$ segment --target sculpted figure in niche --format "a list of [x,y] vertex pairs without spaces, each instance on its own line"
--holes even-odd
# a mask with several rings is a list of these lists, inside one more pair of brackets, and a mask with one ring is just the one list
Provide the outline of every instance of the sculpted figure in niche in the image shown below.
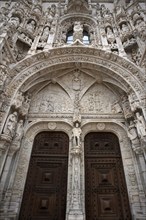
[[18,91],[18,92],[12,105],[14,105],[16,109],[20,108],[21,107],[24,100],[24,97],[21,91]]
[[80,144],[81,138],[81,136],[82,132],[80,127],[78,126],[80,126],[78,122],[75,122],[75,126],[72,130],[73,145],[73,147],[79,147],[81,143]]
[[31,100],[28,94],[25,98],[25,100],[22,105],[20,111],[20,112],[23,116],[28,114],[28,112],[30,105]]
[[3,132],[4,134],[9,136],[12,137],[14,136],[17,122],[17,112],[13,112],[15,113],[10,114],[7,119]]
[[124,96],[122,96],[122,106],[125,118],[131,117],[132,116],[132,112],[130,107],[130,103],[129,102],[128,97]]
[[15,27],[17,29],[19,27],[20,23],[20,19],[17,17],[11,17],[9,21],[10,22],[8,22],[10,27]]
[[15,131],[14,141],[20,141],[22,138],[24,129],[23,124],[23,120],[20,120],[17,125],[16,132]]
[[109,42],[113,44],[115,40],[115,36],[114,35],[111,27],[107,27],[107,38]]
[[144,118],[138,111],[136,114],[136,118],[138,119],[135,120],[138,133],[141,138],[146,140],[146,123]]
[[136,29],[140,34],[143,40],[144,39],[146,38],[146,25],[145,21],[141,18],[142,19],[138,19],[136,22],[135,29],[136,27]]
[[35,30],[36,26],[36,22],[33,20],[31,20],[27,25],[27,27],[26,27],[29,32],[33,33]]
[[121,29],[123,34],[129,33],[130,30],[129,29],[128,25],[127,25],[124,23],[123,22]]
[[137,132],[135,125],[133,121],[130,121],[130,125],[127,132],[128,134],[128,136],[130,139],[131,140],[133,149],[135,149],[139,147],[140,145],[140,143]]
[[74,41],[78,39],[81,41],[83,40],[83,26],[80,22],[76,21],[74,24],[74,26],[73,31],[74,31],[73,35],[73,39]]
[[44,28],[43,33],[40,39],[41,42],[47,42],[49,35],[49,27],[48,26]]
[[53,3],[53,5],[50,5],[52,6],[47,8],[47,12],[45,13],[47,18],[47,22],[48,24],[49,22],[50,26],[53,21],[54,16],[55,18],[56,11],[56,7]]
[[64,44],[65,44],[67,39],[67,35],[65,31],[62,31],[61,39],[61,43]]

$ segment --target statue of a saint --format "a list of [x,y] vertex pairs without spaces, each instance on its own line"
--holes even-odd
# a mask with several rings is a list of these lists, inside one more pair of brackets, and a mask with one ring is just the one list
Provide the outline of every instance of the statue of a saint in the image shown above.
[[81,41],[83,40],[83,25],[78,21],[77,20],[74,24],[73,32],[74,30],[73,37],[74,41],[78,39]]
[[40,39],[41,42],[47,42],[49,36],[49,32],[50,30],[48,26],[46,26],[43,31],[43,33]]
[[123,22],[122,27],[121,29],[123,34],[125,34],[129,33],[130,30],[129,29],[128,25],[124,23]]
[[24,128],[23,125],[23,120],[20,120],[17,125],[16,132],[15,131],[14,141],[20,141],[23,135]]
[[14,136],[17,122],[17,112],[13,112],[15,113],[10,114],[7,119],[3,132],[4,134],[9,136],[12,137]]
[[107,27],[107,38],[110,43],[113,44],[115,40],[115,37],[113,31],[111,27]]
[[81,140],[81,136],[82,132],[80,126],[79,128],[79,123],[77,122],[75,122],[75,126],[72,130],[73,145],[73,147],[79,147],[81,143],[80,144]]
[[27,30],[32,33],[33,33],[36,27],[36,22],[33,20],[31,20],[27,25]]
[[143,140],[143,138],[146,139],[146,123],[144,118],[138,111],[136,114],[137,119],[135,120],[137,129],[139,135]]
[[24,97],[21,91],[18,91],[18,92],[14,101],[12,105],[14,105],[16,109],[17,109],[21,107],[24,100]]
[[11,17],[9,21],[8,20],[9,26],[13,28],[13,27],[18,28],[20,23],[20,19],[17,17]]

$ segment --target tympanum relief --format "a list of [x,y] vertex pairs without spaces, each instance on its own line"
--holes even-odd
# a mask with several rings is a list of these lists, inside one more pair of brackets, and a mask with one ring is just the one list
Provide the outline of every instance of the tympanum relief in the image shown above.
[[[117,96],[108,88],[103,84],[95,84],[86,92],[81,101],[81,108],[83,113],[98,113],[102,114],[111,113],[121,113],[121,111],[122,111],[120,106],[118,103],[118,96]],[[115,106],[116,104],[117,106],[117,107]]]
[[54,84],[52,83],[47,86],[35,95],[33,96],[30,108],[30,113],[73,113],[74,111],[74,103],[76,100],[77,95],[78,97],[78,103],[80,106],[80,113],[89,113],[94,114],[98,113],[103,114],[113,114],[122,113],[122,109],[118,102],[119,98],[116,94],[105,85],[96,83],[92,85],[95,80],[91,77],[82,73],[77,69],[74,73],[64,76],[63,75],[59,81],[64,88],[59,85],[58,83]]
[[51,84],[47,86],[42,90],[35,96],[32,98],[32,102],[30,108],[30,113],[56,113],[65,112],[69,113],[73,111],[73,105],[71,100],[66,92],[57,84]]

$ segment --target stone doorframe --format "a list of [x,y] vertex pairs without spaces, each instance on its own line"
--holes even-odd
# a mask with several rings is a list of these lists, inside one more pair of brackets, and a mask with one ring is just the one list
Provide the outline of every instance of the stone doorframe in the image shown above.
[[80,167],[80,200],[81,198],[80,210],[75,209],[72,205],[72,184],[74,176],[73,175],[73,170],[74,168],[72,164],[71,147],[72,132],[72,128],[71,121],[65,122],[66,120],[61,119],[60,121],[47,121],[39,120],[32,122],[27,126],[24,137],[22,141],[17,167],[12,193],[11,201],[9,205],[9,210],[14,210],[14,219],[18,219],[25,183],[27,177],[27,173],[34,139],[37,134],[43,131],[62,131],[66,133],[69,137],[69,149],[68,180],[67,201],[66,220],[70,220],[74,219],[85,220],[85,186],[84,163],[84,138],[87,133],[94,132],[113,132],[118,137],[120,146],[125,176],[128,192],[131,211],[134,220],[136,218],[136,213],[140,210],[141,204],[140,190],[138,186],[138,178],[134,161],[133,153],[131,149],[131,145],[128,137],[127,136],[126,130],[122,124],[117,122],[112,122],[112,120],[108,122],[96,120],[92,120],[84,122],[82,122],[82,137],[81,152],[80,156],[81,160]]

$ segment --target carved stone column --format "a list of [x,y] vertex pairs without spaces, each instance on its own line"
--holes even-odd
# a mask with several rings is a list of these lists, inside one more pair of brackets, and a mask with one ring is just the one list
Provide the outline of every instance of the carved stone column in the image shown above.
[[82,207],[83,207],[81,203],[81,156],[82,152],[80,146],[76,146],[71,149],[71,154],[72,172],[72,190],[69,211],[68,220],[82,220],[83,218],[83,212]]

